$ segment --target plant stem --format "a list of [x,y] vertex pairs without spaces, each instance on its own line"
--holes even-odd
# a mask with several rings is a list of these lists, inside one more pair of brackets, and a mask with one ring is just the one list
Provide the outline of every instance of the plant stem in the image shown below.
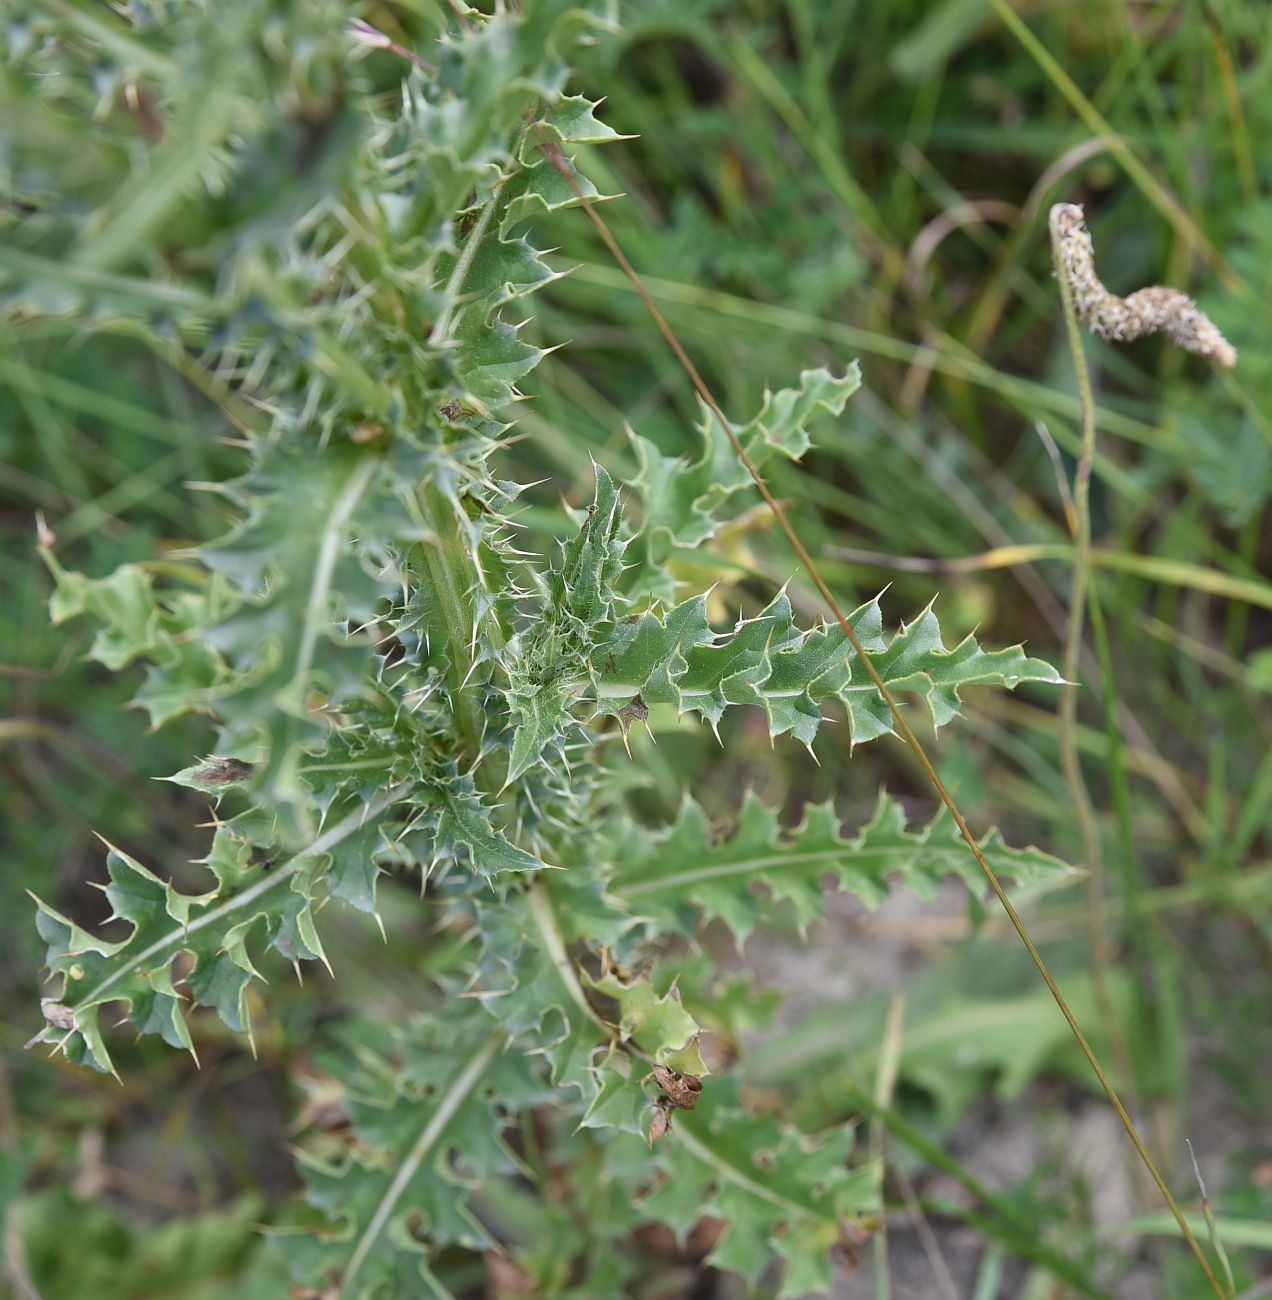
[[493,190],[470,233],[458,258],[443,292],[444,304],[429,334],[429,345],[436,348],[444,347],[448,342],[456,311],[459,306],[465,280],[497,206],[503,186],[502,180]]
[[[1049,226],[1053,257],[1068,341],[1076,375],[1081,411],[1081,442],[1073,483],[1073,569],[1067,633],[1061,672],[1071,688],[1061,694],[1058,718],[1058,743],[1060,764],[1081,836],[1083,857],[1088,873],[1086,883],[1086,917],[1095,1000],[1125,1084],[1134,1086],[1125,1039],[1117,1022],[1108,989],[1109,950],[1102,909],[1103,881],[1101,844],[1095,814],[1083,776],[1076,738],[1078,689],[1085,614],[1091,582],[1090,482],[1095,450],[1095,403],[1071,286],[1066,274],[1055,208]],[[1114,684],[1106,679],[1103,690],[1110,692]]]
[[[473,591],[486,585],[477,555],[465,539],[460,518],[462,507],[457,500],[434,482],[425,483],[412,500],[412,508],[429,539],[413,549],[415,600],[430,643],[434,635],[444,640],[443,659],[457,728],[470,763],[478,757],[485,725],[480,682],[471,679],[477,634]],[[487,634],[497,636],[494,617],[490,617]]]
[[[902,1038],[904,1033],[905,995],[899,991],[894,993],[889,1006],[876,1074],[874,1100],[880,1111],[887,1109],[891,1104],[900,1066]],[[891,1300],[887,1245],[887,1223],[884,1219],[873,1240],[874,1258],[874,1286],[877,1300]],[[877,1166],[877,1191],[880,1205],[884,1203],[884,1135],[886,1126],[876,1113],[870,1128],[869,1141],[870,1162]]]
[[1103,698],[1109,785],[1116,818],[1117,842],[1126,931],[1137,972],[1144,970],[1145,954],[1144,935],[1140,914],[1139,885],[1135,865],[1130,799],[1122,737],[1117,724],[1115,687],[1109,638],[1097,585],[1093,583],[1088,594],[1092,632],[1104,685]]

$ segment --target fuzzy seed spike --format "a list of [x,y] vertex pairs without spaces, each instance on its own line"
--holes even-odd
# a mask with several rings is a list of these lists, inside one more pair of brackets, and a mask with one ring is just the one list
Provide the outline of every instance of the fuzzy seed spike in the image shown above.
[[1234,368],[1238,354],[1210,319],[1189,296],[1176,289],[1157,285],[1140,289],[1123,298],[1111,293],[1103,284],[1095,268],[1092,239],[1085,224],[1082,206],[1062,202],[1051,207],[1051,223],[1059,238],[1057,246],[1060,263],[1071,290],[1077,315],[1098,337],[1111,342],[1126,342],[1161,331],[1179,347],[1209,360],[1222,370]]

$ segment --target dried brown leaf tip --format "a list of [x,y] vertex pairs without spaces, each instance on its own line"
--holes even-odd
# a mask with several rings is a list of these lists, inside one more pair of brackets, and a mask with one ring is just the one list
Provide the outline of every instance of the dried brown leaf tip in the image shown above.
[[1204,312],[1187,295],[1178,290],[1162,286],[1149,286],[1122,298],[1108,291],[1096,273],[1091,235],[1085,226],[1083,210],[1079,205],[1063,203],[1052,206],[1050,220],[1059,264],[1071,291],[1078,318],[1105,341],[1123,342],[1160,332],[1186,350],[1206,358],[1225,370],[1235,366],[1238,353]]
[[24,1049],[29,1050],[41,1041],[46,1041],[45,1034],[49,1026],[69,1033],[75,1030],[76,1026],[75,1014],[73,1009],[52,999],[41,999],[41,1009],[46,1022],[45,1028],[28,1040]]
[[243,781],[250,777],[254,769],[252,764],[235,758],[212,758],[190,775],[192,779],[202,785],[213,786],[225,785]]
[[662,1095],[655,1104],[654,1114],[651,1119],[648,1138],[650,1148],[663,1137],[671,1129],[671,1115],[674,1105],[668,1097]]
[[72,1030],[77,1027],[73,1009],[51,999],[41,999],[41,1009],[46,1021],[58,1029],[67,1030]]
[[663,1094],[655,1101],[655,1111],[650,1123],[649,1142],[651,1147],[671,1129],[671,1115],[677,1109],[693,1110],[703,1089],[701,1077],[693,1074],[680,1074],[665,1065],[655,1064],[653,1068],[654,1077]]
[[653,1071],[656,1082],[676,1108],[692,1110],[696,1104],[703,1087],[700,1076],[692,1074],[681,1075],[664,1065],[654,1064]]
[[628,735],[631,727],[638,722],[648,725],[649,709],[638,692],[630,702],[619,710],[617,717],[621,727],[623,742],[629,758],[631,757]]

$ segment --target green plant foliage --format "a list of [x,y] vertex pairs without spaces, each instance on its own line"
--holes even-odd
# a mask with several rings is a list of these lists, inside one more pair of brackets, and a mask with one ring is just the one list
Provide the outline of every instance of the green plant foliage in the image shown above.
[[417,1294],[429,1281],[427,1243],[457,1244],[476,1250],[493,1244],[466,1204],[470,1192],[494,1176],[518,1172],[518,1162],[499,1134],[502,1119],[544,1100],[544,1088],[524,1056],[512,1050],[497,1026],[471,1003],[458,1002],[425,1023],[387,1033],[374,1026],[360,1026],[356,1068],[344,1076],[339,1094],[350,1125],[339,1136],[300,1154],[306,1200],[330,1222],[316,1232],[294,1231],[280,1238],[297,1279],[316,1284],[338,1277],[345,1295]]
[[[224,1209],[140,1231],[107,1205],[83,1200],[68,1189],[60,1186],[33,1195],[21,1206],[27,1263],[33,1274],[43,1278],[48,1296],[94,1295],[106,1300],[133,1300],[142,1295],[161,1300],[215,1300],[229,1289],[249,1300],[268,1300],[286,1285],[286,1273],[261,1258],[258,1224],[266,1206],[260,1195],[246,1195]],[[75,1224],[75,1249],[67,1249],[67,1223]]]
[[[649,1071],[638,1064],[645,1057],[685,1072],[707,1073],[699,1051],[696,1025],[683,1009],[676,991],[659,995],[647,981],[619,982],[612,976],[597,984],[571,962],[557,904],[546,884],[540,882],[499,909],[481,909],[482,955],[477,997],[509,1035],[548,1063],[553,1082],[573,1093],[576,1104],[582,1101],[582,1125],[590,1127],[617,1127],[639,1132],[650,1095],[641,1082]],[[589,937],[603,942],[604,933],[591,928],[599,909],[592,907],[575,919],[577,925],[587,916]],[[613,999],[611,1020],[602,1013],[609,1007],[588,997],[588,985]],[[614,939],[631,921],[612,911],[608,919]]]
[[[821,913],[824,879],[829,875],[869,906],[880,904],[895,878],[926,897],[950,874],[961,876],[972,891],[987,892],[988,885],[946,812],[916,831],[907,830],[904,812],[882,792],[870,821],[852,838],[846,838],[831,804],[807,805],[800,826],[785,835],[774,813],[752,792],[744,801],[733,833],[716,840],[700,805],[687,796],[675,823],[654,835],[631,823],[618,825],[611,834],[615,867],[608,888],[626,907],[651,919],[658,929],[679,929],[693,935],[702,918],[723,920],[740,941],[769,913],[769,905],[753,888],[761,883],[770,897],[788,905],[801,928],[811,924]],[[1062,863],[1036,849],[1013,850],[994,832],[981,837],[981,847],[998,875],[1022,885],[1039,880],[1055,882],[1066,870]]]
[[[697,547],[715,534],[729,500],[752,487],[750,477],[713,414],[703,404],[700,431],[703,442],[702,456],[692,464],[683,457],[662,455],[649,440],[632,435],[640,469],[636,482],[643,508],[641,529],[630,561],[635,573],[625,581],[625,589],[639,596],[647,592],[669,603],[673,599],[675,584],[667,566],[678,550]],[[809,421],[820,411],[838,416],[861,382],[859,366],[853,361],[842,378],[836,378],[824,369],[802,373],[800,387],[767,394],[759,414],[735,433],[753,464],[760,470],[777,453],[796,461],[810,449]]]
[[[661,615],[651,612],[616,624],[592,669],[599,711],[617,715],[638,697],[647,705],[672,704],[679,712],[694,711],[715,727],[729,706],[751,704],[764,708],[773,737],[790,733],[809,746],[823,720],[821,701],[836,700],[845,708],[853,744],[892,733],[892,713],[837,623],[802,632],[795,626],[789,598],[782,592],[760,614],[720,636],[708,626],[705,597],[699,595]],[[891,691],[913,690],[923,699],[936,726],[947,724],[958,712],[961,686],[989,684],[1012,688],[1022,681],[1060,681],[1050,664],[1026,657],[1020,647],[986,653],[971,636],[947,651],[935,616],[930,608],[888,640],[883,633],[882,611],[877,599],[847,615],[850,625]]]
[[[214,487],[221,533],[94,576],[72,569],[44,537],[54,620],[87,622],[93,660],[111,672],[145,671],[134,700],[157,726],[204,719],[213,732],[170,780],[213,805],[202,893],[175,862],[162,873],[111,847],[105,937],[39,901],[36,921],[56,981],[38,1040],[101,1072],[116,1069],[102,1009],[115,1006],[133,1030],[195,1053],[212,1034],[199,1006],[254,1043],[251,1012],[278,963],[329,962],[324,935],[350,921],[338,904],[380,920],[383,878],[418,884],[430,936],[445,935],[451,965],[412,969],[406,995],[428,1012],[403,1019],[372,1006],[332,1060],[349,1128],[312,1139],[299,1159],[311,1214],[277,1238],[298,1284],[347,1297],[443,1294],[443,1266],[501,1244],[475,1206],[505,1180],[550,1177],[524,1157],[541,1114],[556,1132],[550,1160],[588,1171],[596,1201],[616,1206],[610,1230],[662,1222],[682,1236],[705,1214],[725,1223],[709,1260],[754,1282],[783,1261],[782,1296],[827,1289],[833,1248],[877,1209],[877,1170],[856,1156],[851,1124],[805,1134],[747,1104],[741,1066],[704,1055],[704,1019],[740,1041],[747,994],[691,974],[681,946],[717,916],[741,939],[769,913],[758,884],[806,925],[819,915],[823,876],[874,906],[896,879],[927,894],[950,873],[982,888],[947,819],[913,830],[885,795],[867,826],[847,838],[831,803],[811,805],[792,831],[755,795],[744,800],[733,832],[717,841],[692,799],[671,821],[624,794],[605,747],[660,706],[727,728],[726,713],[750,709],[770,738],[812,744],[827,716],[847,718],[849,747],[892,732],[890,708],[838,626],[800,627],[784,590],[728,629],[713,625],[706,590],[681,591],[672,572],[741,514],[750,481],[721,430],[704,414],[697,457],[666,455],[638,436],[630,498],[598,462],[592,503],[530,532],[566,536],[551,561],[520,547],[525,502],[546,513],[531,488],[500,478],[520,384],[546,354],[525,329],[530,297],[559,278],[534,241],[558,211],[597,191],[574,167],[573,152],[617,137],[570,87],[573,60],[613,25],[609,6],[546,0],[489,14],[440,12],[419,22],[422,65],[390,61],[390,38],[317,4],[287,29],[304,56],[280,50],[269,5],[139,6],[120,14],[57,5],[34,23],[57,42],[53,83],[29,45],[6,76],[6,95],[29,100],[48,138],[16,152],[15,193],[35,211],[0,253],[0,279],[11,318],[73,313],[85,329],[123,333],[184,373],[199,373],[239,433],[240,475]],[[1060,682],[1049,663],[965,638],[947,650],[932,607],[891,633],[877,598],[850,615],[864,651],[892,691],[919,699],[937,727],[959,714],[962,688]],[[756,465],[795,463],[844,412],[861,379],[856,366],[807,369],[736,431]],[[127,181],[80,167],[61,115],[88,107],[90,73],[161,109],[168,127],[151,141],[144,112],[102,121],[102,146]],[[1019,884],[1064,877],[1060,861],[985,838],[994,867]],[[618,1285],[628,1264],[606,1271],[580,1238],[573,1286]],[[304,156],[295,184],[270,176],[270,158],[291,148]]]
[[[1004,978],[992,992],[978,986],[968,969],[980,958],[975,947],[966,955],[964,970],[920,977],[911,988],[897,1069],[905,1084],[928,1101],[937,1126],[946,1131],[976,1102],[990,1092],[1005,1104],[1017,1099],[1045,1067],[1064,1068],[1086,1087],[1092,1084],[1063,1021],[1047,1014],[1049,993],[1044,989],[1015,994]],[[820,1117],[854,1111],[856,1097],[869,1090],[879,1065],[881,1029],[888,1012],[886,1000],[876,997],[859,1000],[848,1015],[834,1018],[817,1009],[772,1038],[762,1062],[757,1062],[750,1075],[758,1086],[774,1086],[812,1073],[820,1082],[813,1107]],[[1064,978],[1066,997],[1076,1015],[1095,1025],[1096,995],[1090,975],[1081,972]],[[1132,989],[1120,972],[1108,984],[1107,994],[1120,1014],[1128,1014]]]
[[[847,1125],[814,1140],[771,1116],[758,1116],[740,1106],[725,1086],[709,1113],[697,1110],[677,1113],[672,1131],[679,1138],[673,1164],[661,1165],[640,1205],[643,1213],[682,1234],[705,1210],[727,1224],[707,1259],[757,1283],[776,1256],[786,1262],[779,1295],[791,1297],[827,1291],[833,1279],[830,1249],[842,1239],[842,1223],[851,1216],[861,1216],[874,1205],[876,1172],[868,1163],[848,1170],[855,1135]],[[616,1141],[614,1159],[625,1164],[629,1156]]]
[[[541,619],[511,670],[513,710],[519,721],[513,743],[508,781],[522,776],[552,742],[559,751],[576,702],[590,699],[598,713],[619,718],[626,727],[652,705],[673,705],[678,713],[696,712],[715,729],[729,706],[756,705],[765,709],[771,736],[790,734],[809,746],[823,720],[821,702],[835,700],[845,708],[853,744],[893,732],[892,711],[837,624],[802,632],[795,626],[789,598],[782,592],[756,617],[741,621],[728,633],[716,633],[709,624],[705,594],[666,609],[621,617],[613,589],[626,547],[619,539],[618,496],[607,473],[598,467],[596,495],[578,535],[565,546],[561,567],[550,571]],[[877,599],[850,614],[850,624],[890,690],[919,693],[937,727],[958,715],[960,686],[991,684],[1012,688],[1022,681],[1060,682],[1050,664],[1026,657],[1020,647],[985,653],[971,636],[950,651],[945,648],[935,615],[930,608],[888,641],[883,632],[882,610]]]

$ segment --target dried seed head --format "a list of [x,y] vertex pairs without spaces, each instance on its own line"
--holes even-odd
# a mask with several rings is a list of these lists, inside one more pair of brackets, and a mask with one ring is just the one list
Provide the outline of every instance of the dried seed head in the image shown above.
[[1223,369],[1234,367],[1238,355],[1213,323],[1191,298],[1176,289],[1160,286],[1144,288],[1122,298],[1107,291],[1095,270],[1092,239],[1084,224],[1082,207],[1072,204],[1056,204],[1051,210],[1051,222],[1060,266],[1072,293],[1077,316],[1096,334],[1107,341],[1124,342],[1160,331],[1185,350],[1207,358]]

